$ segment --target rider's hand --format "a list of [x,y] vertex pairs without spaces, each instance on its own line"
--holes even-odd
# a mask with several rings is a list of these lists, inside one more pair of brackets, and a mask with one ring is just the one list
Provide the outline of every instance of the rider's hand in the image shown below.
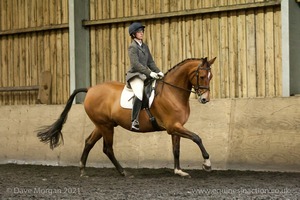
[[152,77],[154,79],[159,79],[159,77],[157,73],[153,72],[150,73],[150,77]]
[[164,73],[163,72],[159,72],[158,75],[159,77],[163,78],[164,77]]

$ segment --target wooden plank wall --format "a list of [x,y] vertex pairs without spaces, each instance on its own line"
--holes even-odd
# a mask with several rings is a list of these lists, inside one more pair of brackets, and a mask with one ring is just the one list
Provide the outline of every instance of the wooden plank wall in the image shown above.
[[[69,47],[68,34],[68,0],[0,0],[0,68],[0,87],[17,86],[25,86],[38,85],[40,81],[40,75],[42,71],[51,71],[52,77],[52,86],[51,103],[56,104],[66,103],[69,93],[69,60],[68,51]],[[37,92],[2,92],[0,95],[0,105],[36,104]]]
[[[128,27],[131,22],[126,18],[148,18],[142,21],[146,26],[145,41],[149,46],[157,64],[164,72],[184,59],[194,57],[218,57],[213,67],[212,98],[236,98],[281,96],[281,30],[280,5],[259,7],[260,8],[247,8],[248,5],[273,2],[279,2],[275,0],[203,0],[199,1],[189,0],[90,0],[90,22],[96,20],[101,22],[86,27],[90,28],[91,50],[91,85],[111,80],[125,81],[125,74],[129,66],[127,50],[131,40],[128,34]],[[68,6],[68,0],[0,0],[0,87],[38,85],[41,71],[50,70],[52,74],[52,85],[51,104],[65,104],[70,93],[69,84],[69,75]],[[37,92],[9,92],[0,94],[0,105],[34,104],[37,96]],[[207,9],[209,12],[190,15],[188,13],[197,10]],[[241,6],[246,9],[232,9],[232,6]],[[169,17],[154,17],[164,15],[173,14]],[[101,23],[109,19],[113,21],[109,23]],[[186,14],[176,14],[184,11]],[[217,11],[222,8],[222,12]]]
[[[146,17],[147,19],[141,21],[146,25],[145,36],[145,42],[148,44],[158,66],[164,72],[185,58],[198,57],[207,57],[212,58],[216,56],[217,60],[213,66],[212,98],[236,98],[281,96],[281,28],[280,5],[266,6],[255,8],[247,8],[248,4],[258,3],[279,2],[277,1],[253,0],[204,0],[198,1],[186,0],[90,0],[90,21],[95,20],[99,22],[89,26],[91,31],[91,75],[92,85],[111,80],[125,81],[125,73],[129,66],[127,50],[131,40],[128,34],[128,27],[131,22],[123,18],[136,16],[140,18]],[[245,9],[231,10],[219,12],[211,12],[200,14],[150,19],[146,16],[173,12],[222,7],[231,9],[233,5],[246,7]],[[108,19],[113,19],[111,23],[100,22]]]

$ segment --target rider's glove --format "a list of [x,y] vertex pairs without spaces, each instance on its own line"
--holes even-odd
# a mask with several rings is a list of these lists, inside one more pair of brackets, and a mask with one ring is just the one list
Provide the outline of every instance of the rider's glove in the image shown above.
[[153,72],[150,73],[150,77],[152,77],[154,79],[159,79],[159,77],[157,73]]
[[159,72],[158,75],[159,77],[163,78],[164,77],[164,73],[163,72]]

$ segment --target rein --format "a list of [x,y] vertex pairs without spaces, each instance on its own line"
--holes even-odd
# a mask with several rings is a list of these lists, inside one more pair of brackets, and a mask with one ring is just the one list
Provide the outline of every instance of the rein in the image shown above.
[[199,93],[195,92],[198,91],[200,89],[205,89],[209,91],[210,89],[210,87],[208,86],[201,86],[199,83],[199,71],[202,70],[209,70],[211,69],[210,66],[209,66],[205,68],[201,67],[205,64],[203,61],[202,63],[198,65],[197,70],[195,70],[195,73],[193,77],[192,77],[193,79],[195,75],[197,79],[197,86],[195,86],[193,87],[195,91],[186,89],[167,82],[162,79],[158,79],[158,81],[164,82],[163,83],[178,89],[183,90],[187,92],[193,93],[199,95],[201,95],[205,92]]
[[163,83],[173,87],[179,89],[183,90],[187,92],[191,92],[196,94],[196,92],[192,90],[190,90],[176,86],[176,85],[169,83],[161,79],[159,79],[157,80],[163,82]]

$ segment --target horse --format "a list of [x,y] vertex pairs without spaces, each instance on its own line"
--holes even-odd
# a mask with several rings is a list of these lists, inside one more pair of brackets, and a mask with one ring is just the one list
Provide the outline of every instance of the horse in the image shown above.
[[[215,62],[216,57],[210,60],[206,58],[189,58],[182,61],[167,71],[163,79],[158,79],[155,88],[155,98],[150,109],[151,114],[154,116],[161,130],[165,130],[172,137],[172,146],[174,161],[174,174],[181,176],[190,176],[188,173],[183,171],[180,166],[179,156],[180,152],[180,142],[181,138],[186,138],[191,140],[197,144],[202,153],[204,160],[202,167],[205,171],[211,171],[211,163],[207,152],[200,137],[195,133],[185,128],[184,125],[188,120],[190,113],[189,99],[191,92],[196,94],[199,102],[204,104],[210,101],[210,82],[213,76],[211,70],[211,65]],[[38,130],[37,136],[41,142],[49,143],[52,150],[63,142],[63,136],[61,131],[66,120],[73,103],[72,103],[76,95],[81,92],[85,92],[86,96],[84,102],[84,107],[87,114],[96,127],[86,139],[80,162],[80,175],[85,176],[86,162],[90,151],[98,140],[103,139],[103,151],[111,161],[119,173],[123,176],[129,175],[119,163],[114,154],[113,146],[114,132],[114,127],[120,126],[128,130],[131,130],[131,110],[120,107],[120,97],[125,84],[117,81],[109,81],[87,88],[75,89],[69,98],[64,109],[59,118],[51,125]],[[157,131],[149,121],[149,117],[146,111],[142,109],[139,117],[140,125],[140,132],[152,132]]]

